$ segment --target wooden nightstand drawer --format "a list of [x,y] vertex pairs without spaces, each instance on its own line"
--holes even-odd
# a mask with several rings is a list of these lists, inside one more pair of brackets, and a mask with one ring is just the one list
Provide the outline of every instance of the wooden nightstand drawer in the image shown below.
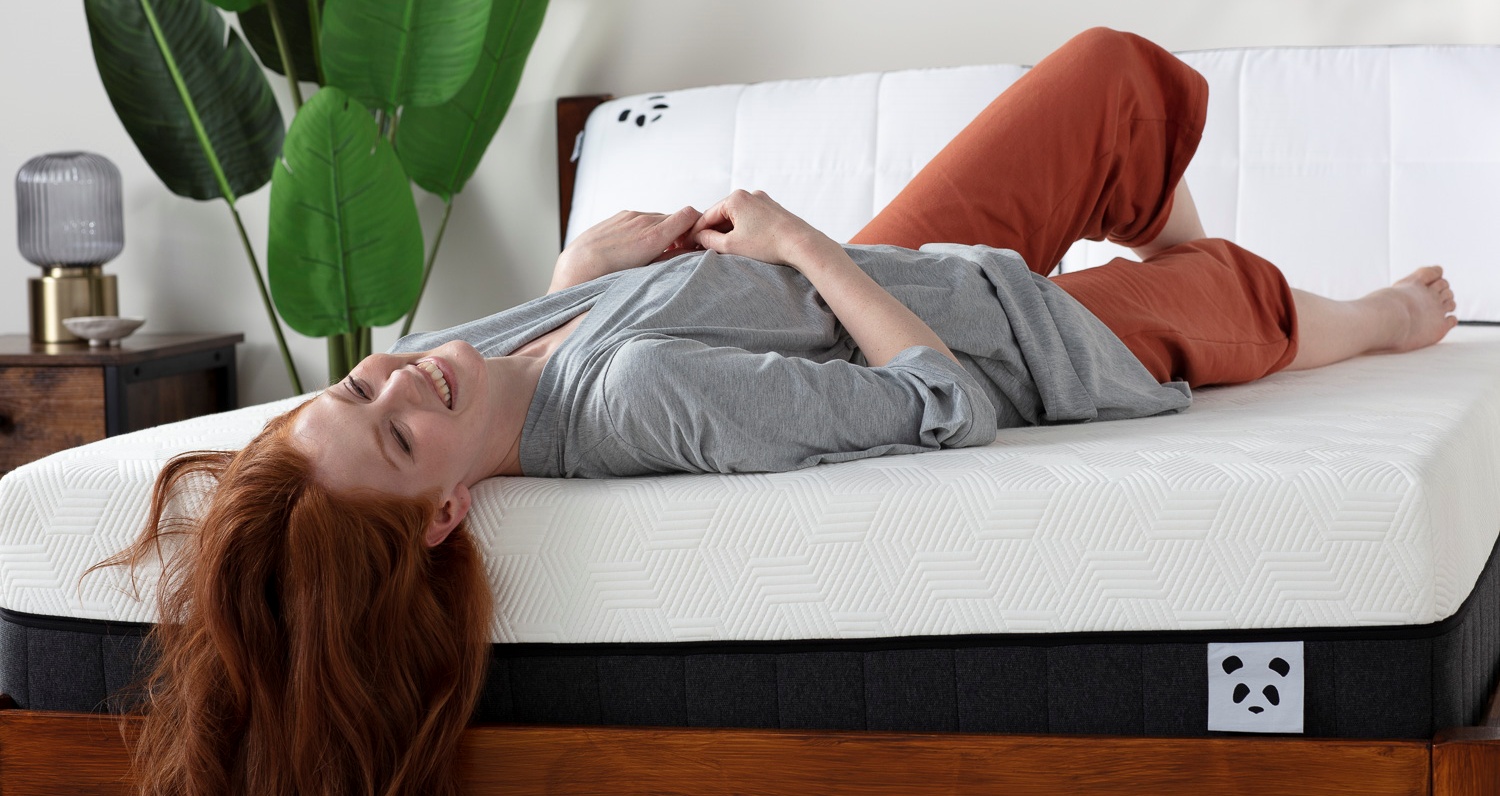
[[51,453],[111,436],[236,407],[235,346],[243,335],[143,335],[127,337],[122,346],[106,348],[35,344],[23,335],[0,336],[0,474]]
[[56,451],[105,438],[104,375],[100,368],[72,367],[0,367],[0,472],[11,470],[20,465]]

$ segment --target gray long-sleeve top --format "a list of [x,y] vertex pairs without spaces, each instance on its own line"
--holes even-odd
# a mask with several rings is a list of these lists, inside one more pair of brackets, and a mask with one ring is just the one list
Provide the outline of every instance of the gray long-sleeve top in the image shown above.
[[410,335],[395,343],[394,352],[422,351],[460,338],[487,356],[501,356],[589,310],[545,366],[523,428],[519,460],[526,475],[556,477],[610,477],[651,473],[788,471],[820,463],[991,443],[1000,427],[1138,417],[1185,409],[1191,398],[1185,383],[1160,384],[1099,320],[1049,280],[1028,270],[1016,252],[979,246],[933,244],[916,251],[886,246],[845,246],[856,264],[927,323],[959,358],[960,364],[927,347],[908,348],[883,367],[868,367],[851,338],[806,279],[792,269],[707,251],[684,255],[663,263],[613,274],[444,331]]

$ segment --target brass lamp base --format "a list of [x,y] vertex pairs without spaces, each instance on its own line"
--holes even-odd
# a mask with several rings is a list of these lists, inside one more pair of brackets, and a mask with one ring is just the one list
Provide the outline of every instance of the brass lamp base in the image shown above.
[[29,278],[31,339],[38,343],[85,342],[64,327],[62,321],[67,318],[83,316],[118,315],[117,286],[116,276],[103,274],[101,266],[56,266],[47,268],[44,276]]

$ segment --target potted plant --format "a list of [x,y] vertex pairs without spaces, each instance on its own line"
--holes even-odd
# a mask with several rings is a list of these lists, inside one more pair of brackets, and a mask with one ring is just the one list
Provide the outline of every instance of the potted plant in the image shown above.
[[[339,379],[370,350],[370,329],[413,315],[442,240],[455,196],[462,191],[506,114],[545,13],[547,0],[84,0],[98,71],[117,114],[151,168],[172,192],[199,200],[223,199],[232,214],[295,391],[303,391],[277,316],[299,333],[328,338],[330,381]],[[263,272],[236,208],[236,200],[271,182],[267,270]],[[410,184],[414,183],[445,202],[444,217],[430,248],[425,247]],[[264,68],[286,75],[296,111],[289,130],[285,126]],[[236,13],[243,36],[227,28],[221,10]],[[304,103],[304,82],[321,87]]]

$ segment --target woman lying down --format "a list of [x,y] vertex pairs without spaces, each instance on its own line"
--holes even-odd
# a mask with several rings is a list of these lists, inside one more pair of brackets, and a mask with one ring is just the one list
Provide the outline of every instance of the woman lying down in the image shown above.
[[[482,684],[491,591],[464,525],[473,484],[492,476],[603,477],[651,473],[780,471],[857,458],[986,444],[1011,426],[1141,417],[1184,409],[1195,385],[1244,383],[1280,370],[1313,368],[1369,352],[1404,352],[1438,342],[1453,325],[1454,298],[1438,267],[1427,267],[1356,301],[1333,301],[1291,289],[1274,265],[1224,240],[1206,239],[1182,176],[1200,138],[1208,96],[1204,79],[1168,53],[1139,37],[1096,28],[1071,40],[994,101],[845,247],[829,239],[763,194],[738,191],[703,212],[622,213],[585,232],[560,256],[548,296],[446,331],[411,336],[358,364],[348,378],[269,424],[243,451],[186,453],[167,464],[157,483],[148,531],[110,564],[140,564],[170,532],[183,542],[166,572],[144,730],[137,751],[148,793],[448,793],[454,790],[454,751]],[[1143,258],[1046,278],[1074,240],[1119,241]],[[205,514],[184,528],[164,523],[164,504],[183,480],[198,474],[218,481]]]

